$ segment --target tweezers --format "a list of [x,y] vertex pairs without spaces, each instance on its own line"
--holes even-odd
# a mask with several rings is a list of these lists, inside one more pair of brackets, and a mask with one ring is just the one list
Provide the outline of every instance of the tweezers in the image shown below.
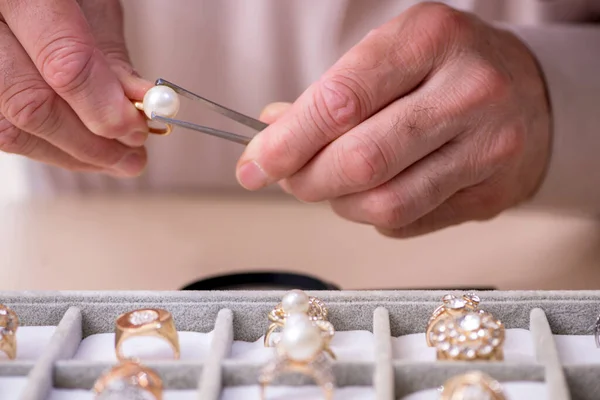
[[[182,97],[198,102],[204,106],[230,119],[259,132],[268,127],[268,124],[262,122],[216,103],[166,80],[160,78],[155,81],[155,86],[161,85],[169,87]],[[199,125],[189,122],[157,115],[153,112],[151,115],[151,120],[158,121],[167,125],[172,125],[199,132],[234,142],[244,145],[248,144],[252,138],[234,133]]]

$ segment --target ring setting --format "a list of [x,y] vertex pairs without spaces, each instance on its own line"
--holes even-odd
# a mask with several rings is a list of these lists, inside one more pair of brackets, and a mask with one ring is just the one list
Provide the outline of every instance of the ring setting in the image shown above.
[[163,384],[161,378],[156,372],[133,361],[127,361],[117,365],[105,373],[95,382],[93,391],[96,395],[95,400],[124,399],[162,400],[163,396]]
[[[148,121],[152,121],[154,114],[169,118],[174,118],[178,113],[180,106],[180,100],[176,91],[172,88],[165,85],[157,84],[146,92],[142,101],[135,101],[134,105],[138,110],[143,112],[148,120]],[[173,127],[169,124],[165,124],[165,126],[161,128],[156,128],[149,125],[149,132],[152,134],[165,136],[171,134]]]
[[6,306],[0,304],[0,351],[4,352],[8,359],[11,360],[16,359],[17,349],[16,333],[19,326],[19,318],[15,312]]
[[475,399],[498,400],[506,400],[501,384],[488,375],[478,371],[473,371],[450,378],[444,384],[441,393],[440,400],[458,400]]
[[505,326],[491,314],[482,310],[477,311],[470,311],[440,319],[433,325],[428,335],[429,340],[437,350],[437,360],[470,361],[478,360],[497,361],[504,360],[502,347],[505,339]]
[[115,349],[118,360],[123,362],[129,358],[123,355],[122,350],[123,342],[129,338],[141,336],[151,336],[160,338],[168,342],[174,353],[174,358],[178,360],[180,356],[179,339],[172,315],[166,310],[149,308],[136,310],[125,313],[118,317],[116,321],[115,342]]

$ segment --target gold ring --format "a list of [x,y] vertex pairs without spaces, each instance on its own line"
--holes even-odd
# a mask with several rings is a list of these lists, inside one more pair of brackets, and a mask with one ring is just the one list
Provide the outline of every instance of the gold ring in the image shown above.
[[[152,134],[161,136],[165,136],[170,135],[173,129],[171,124],[164,124],[165,126],[161,128],[154,127],[149,125],[148,124],[149,129],[149,133]],[[137,101],[133,103],[136,108],[137,109],[143,113],[144,109],[143,102]],[[152,121],[150,120],[146,117],[149,123]]]
[[468,361],[480,360],[495,361],[503,361],[503,351],[502,347],[505,339],[505,329],[502,323],[487,312],[480,310],[478,311],[468,311],[458,315],[450,315],[440,319],[432,326],[429,337],[437,351],[437,360]]
[[327,345],[328,341],[323,333],[323,328],[321,328],[305,314],[297,313],[287,316],[288,321],[282,331],[282,337],[276,347],[276,356],[265,364],[259,373],[259,381],[261,388],[261,398],[264,399],[267,386],[279,375],[286,373],[300,373],[311,377],[322,389],[327,400],[333,399],[335,383],[331,360],[326,354]]
[[161,378],[156,372],[133,361],[127,361],[112,368],[101,376],[95,383],[93,390],[96,395],[96,400],[101,400],[111,398],[121,398],[125,399],[142,398],[146,400],[162,400],[163,384]]
[[19,319],[16,313],[6,306],[0,304],[0,351],[4,352],[9,359],[12,360],[16,358],[17,350],[16,332],[19,326]]
[[129,338],[137,336],[150,336],[162,338],[168,342],[173,350],[175,359],[179,359],[180,355],[179,342],[178,334],[172,316],[168,311],[160,309],[141,309],[122,314],[116,321],[115,344],[116,355],[119,361],[130,359],[122,355],[122,343]]
[[326,321],[328,316],[328,311],[325,305],[320,299],[306,295],[302,290],[292,290],[284,296],[281,303],[277,304],[273,310],[268,314],[268,318],[271,323],[270,324],[265,335],[264,342],[264,347],[270,347],[270,336],[276,329],[285,325],[286,320],[290,313],[297,312],[306,313],[312,321]]
[[473,311],[477,310],[481,299],[477,295],[470,293],[466,293],[461,297],[457,297],[451,294],[445,295],[442,299],[442,305],[438,306],[434,311],[428,322],[426,332],[426,342],[429,347],[433,347],[433,344],[430,340],[430,335],[431,329],[439,319],[450,314],[454,315],[456,314],[460,314],[466,311]]
[[450,378],[444,383],[440,398],[440,400],[461,400],[471,398],[494,400],[506,400],[502,390],[501,384],[488,375],[478,371],[473,371]]

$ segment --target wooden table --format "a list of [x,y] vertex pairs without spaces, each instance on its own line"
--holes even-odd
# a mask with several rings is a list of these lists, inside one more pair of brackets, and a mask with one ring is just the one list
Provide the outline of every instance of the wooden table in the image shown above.
[[140,197],[76,198],[6,204],[0,207],[0,289],[5,290],[112,290],[120,289],[143,290],[177,289],[193,280],[219,273],[260,269],[276,269],[307,272],[335,282],[346,289],[365,288],[390,288],[493,285],[501,289],[600,289],[600,230],[597,222],[573,217],[517,212],[506,214],[490,222],[468,224],[412,240],[401,241],[381,237],[372,228],[347,222],[334,215],[325,205],[301,204],[287,199],[212,197]]

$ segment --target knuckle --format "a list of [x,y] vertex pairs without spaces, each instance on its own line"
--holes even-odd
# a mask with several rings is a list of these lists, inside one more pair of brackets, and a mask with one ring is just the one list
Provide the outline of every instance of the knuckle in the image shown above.
[[526,144],[526,128],[524,123],[515,122],[499,130],[494,137],[490,150],[488,152],[487,160],[490,165],[497,166],[501,166],[506,164],[519,157],[524,151]]
[[53,91],[46,86],[34,79],[30,80],[26,80],[16,81],[5,90],[0,97],[3,111],[5,117],[18,127],[26,131],[38,133],[44,132],[50,134],[53,132],[58,121],[54,112],[57,98]]
[[384,148],[377,141],[367,137],[349,136],[344,137],[346,144],[337,151],[336,166],[341,183],[346,186],[353,187],[368,187],[379,182],[384,177],[387,175],[390,169],[390,162]]
[[123,151],[120,151],[116,141],[112,147],[113,142],[106,142],[100,138],[97,140],[86,141],[83,145],[80,146],[78,157],[83,161],[89,162],[98,165],[109,167],[115,166],[123,157]]
[[91,75],[92,60],[94,56],[95,51],[94,47],[84,43],[75,37],[66,35],[63,35],[48,41],[39,53],[37,63],[43,76],[50,86],[58,90],[66,92],[72,92],[76,91],[87,82]]
[[334,78],[329,78],[323,81],[315,92],[316,97],[313,102],[315,108],[311,111],[315,120],[322,126],[322,130],[338,134],[343,132],[358,123],[362,120],[362,116],[367,114],[369,107],[368,93],[360,79],[351,77],[352,73],[346,73],[346,76],[339,75]]
[[388,229],[395,229],[402,226],[404,218],[406,214],[405,211],[404,202],[397,193],[391,190],[387,189],[386,190],[374,192],[366,198],[366,209],[368,213],[369,221],[371,224],[379,228]]
[[465,33],[470,32],[471,24],[470,18],[467,14],[448,5],[443,3],[431,2],[425,2],[415,6],[418,17],[423,22],[422,24],[433,38],[447,40],[453,38],[462,37]]
[[32,152],[33,146],[32,137],[13,125],[7,119],[2,119],[0,122],[0,151],[7,153],[24,155],[26,156]]
[[491,103],[498,103],[506,101],[510,96],[512,88],[512,81],[509,74],[504,72],[489,61],[482,60],[475,63],[469,72],[470,75],[468,91],[472,103],[476,105]]

